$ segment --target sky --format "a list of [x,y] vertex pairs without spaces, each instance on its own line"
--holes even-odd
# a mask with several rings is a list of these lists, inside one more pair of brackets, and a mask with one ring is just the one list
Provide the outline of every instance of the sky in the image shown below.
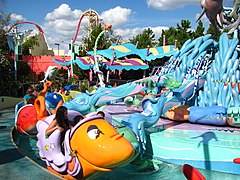
[[[48,43],[51,48],[58,48],[53,44],[57,43],[61,45],[65,43],[69,43],[75,35],[80,17],[85,12],[90,9],[96,10],[103,22],[107,24],[112,24],[112,28],[114,36],[121,35],[121,40],[126,41],[130,38],[136,37],[136,35],[142,33],[144,29],[151,28],[155,34],[157,40],[160,35],[161,35],[162,29],[166,29],[169,27],[176,27],[177,23],[181,23],[181,20],[190,20],[192,29],[197,27],[196,19],[201,11],[200,0],[40,0],[36,1],[32,0],[5,0],[4,7],[4,13],[6,14],[11,13],[12,22],[16,22],[17,20],[30,21],[40,25],[44,31]],[[78,34],[77,43],[81,43],[82,37],[86,37],[87,33],[83,31],[87,26],[88,18],[84,16],[80,27],[81,27]],[[32,29],[37,33],[37,29],[33,26],[24,25],[20,27],[23,29],[21,30]],[[209,23],[206,17],[202,17],[203,24],[207,28]],[[225,0],[224,3],[228,6],[232,6],[234,0]]]

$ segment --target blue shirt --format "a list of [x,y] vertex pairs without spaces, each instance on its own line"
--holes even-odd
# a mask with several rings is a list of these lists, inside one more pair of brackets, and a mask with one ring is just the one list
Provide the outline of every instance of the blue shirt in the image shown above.
[[23,97],[27,102],[29,104],[33,104],[35,99],[38,98],[33,94],[29,94],[31,95],[27,94]]

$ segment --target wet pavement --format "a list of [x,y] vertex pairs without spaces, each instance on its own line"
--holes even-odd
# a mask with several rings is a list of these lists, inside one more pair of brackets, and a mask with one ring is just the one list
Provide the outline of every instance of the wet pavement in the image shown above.
[[45,169],[36,163],[19,151],[12,141],[12,130],[14,126],[14,119],[15,117],[14,112],[14,108],[7,108],[9,109],[1,110],[0,113],[0,167],[0,179],[6,179],[11,180],[22,179],[27,180],[34,179],[38,179],[42,180],[47,179],[62,179],[50,173]]

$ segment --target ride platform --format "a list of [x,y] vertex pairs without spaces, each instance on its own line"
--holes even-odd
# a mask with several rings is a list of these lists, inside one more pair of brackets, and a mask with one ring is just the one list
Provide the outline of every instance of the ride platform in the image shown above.
[[[231,127],[214,126],[199,124],[193,124],[189,122],[178,122],[160,118],[154,126],[147,129],[148,138],[146,155],[154,159],[169,163],[177,164],[181,165],[186,164],[190,164],[196,168],[200,168],[208,170],[236,174],[240,175],[240,168],[239,164],[235,164],[232,160],[239,157],[240,141],[240,129]],[[124,105],[124,103],[117,103],[104,107],[105,111],[109,112],[113,119],[119,123],[122,119],[134,113],[141,113],[142,109],[140,108],[132,110]]]

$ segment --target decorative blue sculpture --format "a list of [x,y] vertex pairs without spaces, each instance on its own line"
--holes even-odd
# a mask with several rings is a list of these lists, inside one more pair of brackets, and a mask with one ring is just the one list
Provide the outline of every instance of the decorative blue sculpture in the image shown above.
[[144,150],[146,150],[146,139],[145,128],[147,128],[153,126],[159,119],[162,113],[162,109],[166,99],[165,97],[161,97],[157,99],[151,98],[153,97],[149,97],[142,100],[142,106],[144,110],[142,113],[137,113],[133,114],[128,117],[122,119],[121,123],[122,123],[133,130],[134,133],[136,134],[137,138],[141,145],[141,152],[143,153]]

